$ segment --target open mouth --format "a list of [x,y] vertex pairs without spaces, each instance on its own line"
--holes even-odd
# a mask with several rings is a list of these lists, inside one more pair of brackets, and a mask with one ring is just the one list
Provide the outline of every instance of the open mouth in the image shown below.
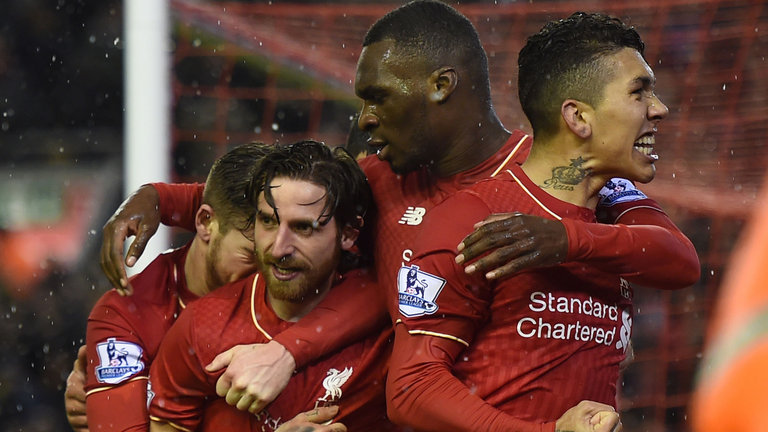
[[659,156],[654,152],[655,136],[651,134],[643,136],[636,141],[633,146],[634,150],[635,150],[649,158],[654,160],[658,160]]
[[272,265],[272,272],[275,278],[279,280],[286,281],[291,279],[295,277],[299,272],[299,270],[295,268],[280,267],[276,265]]

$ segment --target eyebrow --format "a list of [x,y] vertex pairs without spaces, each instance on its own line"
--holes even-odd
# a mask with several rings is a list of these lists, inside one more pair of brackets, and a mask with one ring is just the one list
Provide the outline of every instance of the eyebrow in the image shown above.
[[656,84],[656,80],[655,76],[654,76],[642,75],[644,76],[639,76],[630,81],[632,84],[640,82],[644,87],[648,86],[652,86]]

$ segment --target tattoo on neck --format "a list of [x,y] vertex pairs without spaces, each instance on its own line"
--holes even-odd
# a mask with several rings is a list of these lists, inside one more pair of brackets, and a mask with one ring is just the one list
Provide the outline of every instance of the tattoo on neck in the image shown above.
[[573,191],[575,186],[585,179],[589,174],[589,170],[582,167],[584,160],[580,155],[577,159],[571,159],[571,164],[568,166],[557,166],[552,169],[552,177],[544,181],[543,184],[539,185],[542,189],[551,189]]

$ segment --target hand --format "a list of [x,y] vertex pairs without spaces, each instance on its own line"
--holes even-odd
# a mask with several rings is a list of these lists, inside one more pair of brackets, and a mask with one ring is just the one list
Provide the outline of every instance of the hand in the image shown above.
[[342,423],[332,423],[325,425],[320,424],[330,421],[338,412],[338,406],[331,406],[327,407],[319,407],[313,410],[301,413],[289,421],[281,425],[275,432],[346,432],[347,428]]
[[618,432],[622,430],[622,424],[620,420],[619,415],[612,406],[592,401],[583,400],[577,405],[566,411],[556,422],[555,432]]
[[86,409],[85,385],[86,381],[86,346],[81,346],[78,352],[78,358],[74,361],[73,368],[66,381],[65,400],[65,407],[67,418],[72,429],[76,432],[88,432]]
[[491,215],[474,226],[475,230],[458,245],[459,255],[455,258],[458,264],[467,263],[490,251],[488,255],[465,267],[465,273],[485,272],[486,279],[502,279],[522,270],[559,264],[565,260],[568,249],[567,233],[563,224],[558,221],[516,212]]
[[131,295],[133,290],[128,280],[123,262],[123,252],[125,239],[131,236],[136,236],[129,248],[125,260],[125,265],[132,267],[143,252],[149,240],[156,232],[160,223],[159,198],[156,189],[150,185],[143,185],[125,200],[103,227],[103,241],[101,249],[101,267],[110,282],[117,290],[120,295]]
[[286,386],[294,371],[296,365],[293,356],[282,345],[275,341],[264,344],[238,345],[220,354],[206,367],[206,371],[213,372],[227,366],[226,372],[217,380],[216,391],[218,395],[226,398],[226,402],[240,410],[258,413],[277,397]]

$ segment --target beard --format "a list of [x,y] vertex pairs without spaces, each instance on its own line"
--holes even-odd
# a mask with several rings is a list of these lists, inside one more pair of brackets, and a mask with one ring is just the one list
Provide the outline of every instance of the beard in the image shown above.
[[208,289],[212,290],[222,286],[227,282],[221,276],[218,271],[219,263],[221,259],[220,249],[221,249],[221,236],[216,236],[212,241],[208,249],[205,262],[206,262],[206,276]]
[[[340,256],[340,250],[337,246],[317,267],[312,267],[305,262],[295,258],[289,258],[282,261],[268,255],[260,257],[257,264],[260,272],[265,281],[267,290],[274,299],[294,303],[301,303],[324,292],[329,285],[335,272]],[[287,281],[276,278],[273,272],[276,265],[282,268],[298,272],[295,276]]]

